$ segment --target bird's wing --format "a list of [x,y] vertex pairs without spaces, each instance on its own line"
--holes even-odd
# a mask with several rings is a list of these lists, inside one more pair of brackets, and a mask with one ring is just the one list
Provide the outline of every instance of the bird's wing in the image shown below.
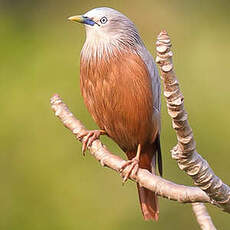
[[158,110],[156,111],[160,113],[161,107],[161,87],[159,75],[157,67],[154,61],[152,56],[149,52],[145,47],[144,45],[138,48],[138,54],[139,54],[146,65],[148,69],[150,77],[151,77],[152,87],[153,100],[154,110]]
[[[161,100],[161,88],[160,79],[157,67],[150,52],[146,49],[144,45],[139,49],[139,54],[146,65],[148,69],[150,77],[151,77],[152,87],[153,101],[155,120],[156,121],[159,128],[155,141],[156,146],[157,150],[157,155],[158,169],[161,176],[162,176],[162,158],[161,154],[160,137],[159,132],[160,134],[161,124],[160,120]],[[152,159],[152,167],[154,170],[156,163],[156,154]]]

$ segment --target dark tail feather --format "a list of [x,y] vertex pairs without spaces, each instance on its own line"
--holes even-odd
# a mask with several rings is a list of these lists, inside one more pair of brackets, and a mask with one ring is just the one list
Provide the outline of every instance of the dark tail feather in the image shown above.
[[156,146],[157,156],[158,170],[161,177],[163,176],[163,172],[162,159],[161,147],[160,142],[160,135],[158,134],[155,141]]
[[153,192],[143,187],[141,187],[138,183],[137,185],[138,191],[141,208],[144,219],[145,220],[153,220],[157,221],[159,217],[159,211],[158,200],[157,195]]

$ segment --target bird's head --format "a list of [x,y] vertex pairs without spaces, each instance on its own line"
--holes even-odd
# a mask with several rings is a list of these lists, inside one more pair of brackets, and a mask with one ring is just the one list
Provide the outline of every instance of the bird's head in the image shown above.
[[100,7],[102,8],[97,8],[93,9],[82,15],[69,17],[68,20],[84,24],[86,29],[86,41],[93,43],[95,45],[98,43],[117,43],[119,42],[124,45],[135,45],[135,43],[141,43],[139,35],[135,26],[131,20],[121,13],[116,10],[110,8],[104,7]]

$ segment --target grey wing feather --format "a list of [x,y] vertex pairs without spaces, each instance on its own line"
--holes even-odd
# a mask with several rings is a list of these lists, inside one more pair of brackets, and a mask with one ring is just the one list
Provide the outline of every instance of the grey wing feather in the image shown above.
[[138,53],[141,57],[142,59],[145,63],[147,67],[151,78],[152,86],[153,100],[154,109],[156,109],[159,113],[161,109],[161,87],[159,75],[157,67],[150,52],[146,49],[144,45],[139,47],[138,48]]
[[159,129],[155,140],[157,151],[158,154],[153,156],[152,163],[152,169],[154,173],[156,166],[156,159],[157,157],[158,169],[160,176],[162,176],[163,172],[162,162],[162,158],[160,142],[160,119],[161,99],[161,87],[159,75],[157,67],[153,59],[153,58],[147,49],[143,46],[141,46],[138,52],[142,59],[145,63],[148,69],[151,78],[152,86],[153,102],[154,108],[154,113],[159,119]]

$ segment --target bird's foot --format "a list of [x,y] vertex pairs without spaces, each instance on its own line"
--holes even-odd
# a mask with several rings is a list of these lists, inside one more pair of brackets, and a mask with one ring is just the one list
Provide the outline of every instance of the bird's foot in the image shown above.
[[[141,145],[139,144],[137,149],[137,153],[135,157],[130,160],[126,161],[121,167],[120,172],[123,178],[123,184],[125,183],[131,174],[135,176],[137,175],[137,172],[139,168],[139,162],[141,149]],[[127,169],[127,170],[124,169],[128,168]]]
[[86,131],[83,133],[78,137],[82,142],[82,152],[85,157],[85,152],[88,146],[89,148],[95,140],[99,139],[100,135],[103,135],[107,133],[103,130],[88,130],[90,131]]
[[[131,174],[136,175],[139,168],[139,159],[136,157],[134,157],[134,158],[125,162],[121,167],[120,172],[123,178],[122,183],[124,184],[127,180]],[[125,170],[126,169],[128,170]]]

